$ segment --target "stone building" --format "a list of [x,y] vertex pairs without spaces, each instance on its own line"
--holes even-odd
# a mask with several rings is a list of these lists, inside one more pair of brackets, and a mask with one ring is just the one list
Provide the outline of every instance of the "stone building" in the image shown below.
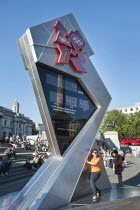
[[39,135],[42,135],[42,133],[44,130],[44,125],[40,123],[36,123],[35,126],[36,126],[36,130],[37,130]]
[[15,135],[19,135],[20,139],[23,135],[32,135],[32,127],[33,121],[29,119],[30,118],[24,116],[23,114],[19,113],[19,103],[16,101],[15,101],[12,106],[12,110],[4,107],[0,106],[0,139],[5,139],[5,137],[10,136],[8,137]]
[[133,114],[138,111],[140,111],[140,102],[138,103],[137,103],[133,105],[121,107],[120,107],[116,109],[123,113],[126,114]]

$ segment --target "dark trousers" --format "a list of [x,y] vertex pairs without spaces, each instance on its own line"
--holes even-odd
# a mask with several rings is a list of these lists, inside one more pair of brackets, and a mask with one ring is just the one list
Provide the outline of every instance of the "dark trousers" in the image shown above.
[[5,169],[5,172],[9,172],[11,164],[13,163],[11,162],[7,163],[5,163],[4,165]]
[[101,191],[97,188],[96,183],[99,178],[100,178],[101,174],[101,172],[91,172],[90,177],[90,184],[93,191],[93,196],[96,196],[98,192],[99,194]]
[[5,167],[4,166],[0,166],[0,174],[3,173],[5,173]]
[[33,166],[36,168],[38,168],[38,163],[33,163]]

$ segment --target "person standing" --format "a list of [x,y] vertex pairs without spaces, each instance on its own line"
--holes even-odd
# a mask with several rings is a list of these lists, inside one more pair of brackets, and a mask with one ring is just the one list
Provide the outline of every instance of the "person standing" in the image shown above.
[[98,152],[95,148],[91,153],[92,155],[91,159],[89,160],[91,161],[87,160],[87,163],[91,165],[90,181],[90,184],[92,188],[93,192],[93,200],[95,201],[97,198],[98,197],[101,195],[101,191],[97,188],[96,183],[98,179],[99,179],[101,175],[100,162],[100,158],[98,154]]
[[114,150],[113,152],[115,156],[115,161],[114,159],[115,163],[115,174],[117,174],[118,178],[119,185],[120,184],[122,184],[122,170],[123,172],[122,160],[121,155],[119,155],[117,150]]
[[105,168],[108,168],[108,163],[107,165],[108,161],[108,158],[106,150],[102,148],[100,152],[102,153],[102,155],[104,163]]
[[112,157],[111,150],[109,150],[107,151],[108,163],[108,167],[111,168],[112,168],[113,165],[112,160],[113,158]]
[[112,162],[113,170],[115,170],[115,154],[112,152],[116,149],[112,149],[114,150],[111,150]]

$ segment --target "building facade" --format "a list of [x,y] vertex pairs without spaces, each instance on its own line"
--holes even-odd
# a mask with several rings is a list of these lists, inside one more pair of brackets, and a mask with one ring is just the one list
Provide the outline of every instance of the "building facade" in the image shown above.
[[29,119],[30,118],[24,116],[23,114],[19,113],[19,103],[16,101],[15,101],[12,106],[12,110],[8,109],[4,107],[0,106],[0,139],[5,139],[5,137],[10,136],[8,137],[15,135],[19,135],[19,139],[20,138],[24,135],[32,135],[32,127],[33,121]]
[[42,135],[42,133],[44,130],[44,125],[40,123],[36,123],[35,126],[36,126],[36,130],[37,130],[39,135]]
[[126,114],[133,114],[138,111],[140,111],[140,102],[138,103],[137,103],[133,105],[122,107],[116,109],[123,113]]

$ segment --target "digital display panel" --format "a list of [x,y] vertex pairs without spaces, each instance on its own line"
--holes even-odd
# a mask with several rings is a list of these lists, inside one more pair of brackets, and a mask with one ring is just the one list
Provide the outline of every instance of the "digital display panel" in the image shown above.
[[52,71],[39,65],[37,65],[39,75],[44,93],[50,114],[55,133],[58,143],[61,154],[63,154],[83,127],[86,123],[90,117],[95,111],[97,108],[96,106],[83,89],[76,79],[66,76],[60,73],[61,74],[59,74],[54,71]]

